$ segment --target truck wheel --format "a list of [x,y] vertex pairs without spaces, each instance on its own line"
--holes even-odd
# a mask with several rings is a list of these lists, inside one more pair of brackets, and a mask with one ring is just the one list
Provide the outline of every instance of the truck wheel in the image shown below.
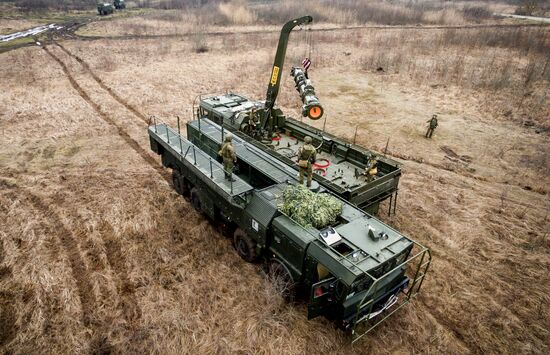
[[173,170],[172,173],[172,180],[173,186],[176,192],[181,195],[184,196],[188,196],[189,192],[189,189],[184,178],[182,176],[178,170]]
[[192,205],[197,212],[202,212],[201,200],[199,194],[198,190],[196,188],[192,188],[191,191],[191,201]]
[[241,258],[248,262],[252,262],[256,261],[258,257],[256,250],[256,242],[252,239],[241,229],[237,228],[234,233],[234,245],[238,253]]
[[296,298],[296,285],[292,278],[288,269],[282,262],[276,259],[272,259],[269,263],[268,268],[268,276],[273,285],[278,293],[282,296],[285,301],[290,302],[294,302]]

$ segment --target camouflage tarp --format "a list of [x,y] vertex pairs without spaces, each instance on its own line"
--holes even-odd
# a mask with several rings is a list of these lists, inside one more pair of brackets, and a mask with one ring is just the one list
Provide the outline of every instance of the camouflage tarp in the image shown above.
[[338,199],[328,194],[322,193],[314,193],[302,185],[289,186],[284,190],[282,202],[279,205],[280,210],[304,227],[313,227],[318,229],[322,229],[335,222],[337,217],[341,213],[343,205]]

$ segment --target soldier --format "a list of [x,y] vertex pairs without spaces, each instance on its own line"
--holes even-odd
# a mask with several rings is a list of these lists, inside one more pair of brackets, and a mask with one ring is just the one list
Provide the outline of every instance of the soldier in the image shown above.
[[438,125],[438,121],[437,116],[438,115],[434,114],[431,119],[427,121],[429,123],[429,127],[426,133],[426,138],[431,138],[433,133],[435,129]]
[[311,143],[312,143],[312,137],[306,136],[304,140],[304,145],[299,149],[298,154],[299,176],[299,183],[303,185],[304,176],[307,172],[307,187],[311,187],[312,177],[313,172],[312,165],[316,160],[316,150]]
[[249,114],[249,123],[248,123],[251,128],[251,132],[255,135],[261,130],[260,123],[260,118],[257,112],[257,111],[256,107],[252,108]]
[[368,182],[373,181],[377,173],[377,165],[378,159],[375,155],[371,155],[368,162],[366,168],[365,166],[365,171],[364,175],[365,175]]
[[260,128],[258,127],[260,123],[259,116],[257,113],[257,109],[255,107],[251,109],[249,116],[249,124],[253,126],[256,129]]
[[221,148],[221,149],[218,153],[223,159],[223,164],[225,176],[225,179],[233,181],[232,176],[233,167],[237,160],[236,154],[232,142],[232,133],[226,133],[224,143]]

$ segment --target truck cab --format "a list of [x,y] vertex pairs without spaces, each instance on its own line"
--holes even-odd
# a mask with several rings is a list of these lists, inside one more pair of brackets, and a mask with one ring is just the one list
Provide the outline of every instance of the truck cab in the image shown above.
[[[296,292],[298,297],[306,298],[308,305],[308,318],[311,319],[322,315],[334,321],[341,327],[362,334],[358,328],[379,320],[380,315],[389,313],[407,302],[414,289],[417,293],[423,274],[416,274],[408,267],[413,262],[426,263],[418,258],[426,253],[425,248],[368,214],[343,201],[343,209],[335,223],[320,230],[311,227],[305,228],[276,208],[281,202],[280,197],[288,183],[274,185],[257,192],[253,208],[248,211],[251,221],[261,220],[261,215],[272,215],[267,224],[260,228],[265,228],[267,237],[262,246],[271,263],[285,270],[289,277],[290,289]],[[426,272],[426,264],[421,271]],[[318,193],[331,193],[325,190]]]

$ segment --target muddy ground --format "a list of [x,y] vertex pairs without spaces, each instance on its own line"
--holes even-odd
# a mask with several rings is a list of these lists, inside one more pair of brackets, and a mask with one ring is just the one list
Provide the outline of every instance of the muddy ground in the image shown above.
[[[488,106],[492,96],[438,81],[419,84],[414,77],[367,70],[356,62],[364,47],[357,43],[351,54],[345,42],[370,41],[376,32],[366,31],[322,38],[327,42],[317,45],[312,77],[327,114],[326,131],[351,139],[358,126],[357,143],[381,151],[389,140],[388,154],[404,165],[396,217],[389,218],[383,211],[379,217],[433,250],[434,262],[419,300],[352,347],[349,337],[324,319],[307,320],[305,304],[287,305],[276,295],[257,267],[240,260],[230,243],[169,186],[169,173],[150,150],[146,129],[150,114],[174,125],[176,115],[190,120],[192,103],[197,94],[231,90],[260,99],[265,93],[276,37],[240,34],[207,38],[208,53],[195,53],[196,37],[92,41],[66,40],[48,46],[23,48],[1,55],[0,75],[4,89],[0,94],[0,350],[10,353],[65,353],[69,352],[300,353],[548,353],[550,340],[549,207],[550,140],[548,131],[520,124]],[[299,99],[286,75],[279,103],[297,118]],[[437,111],[441,121],[432,141],[424,138],[427,120]],[[301,58],[303,48],[290,47],[287,67]]]

